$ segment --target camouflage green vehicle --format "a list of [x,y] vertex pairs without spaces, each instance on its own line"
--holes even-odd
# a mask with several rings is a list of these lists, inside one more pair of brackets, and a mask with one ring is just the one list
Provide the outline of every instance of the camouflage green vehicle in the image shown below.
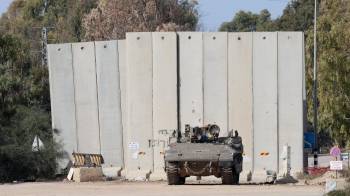
[[219,137],[220,128],[216,125],[209,125],[205,127],[191,127],[186,124],[185,132],[182,137],[182,133],[178,133],[177,137],[177,141],[170,144],[168,149],[165,153],[165,170],[167,174],[168,185],[180,185],[185,184],[186,177],[193,176],[201,177],[214,175],[216,177],[222,179],[222,184],[238,184],[240,172],[242,171],[242,160],[243,146],[241,137],[238,136],[238,132],[236,130],[234,135],[232,130],[227,137]]

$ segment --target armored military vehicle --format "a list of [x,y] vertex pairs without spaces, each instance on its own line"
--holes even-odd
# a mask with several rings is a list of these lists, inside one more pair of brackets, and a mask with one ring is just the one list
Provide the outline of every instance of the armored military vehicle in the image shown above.
[[186,177],[193,176],[201,177],[213,175],[218,178],[222,178],[222,184],[238,184],[240,172],[242,171],[242,157],[243,149],[242,140],[237,131],[233,134],[232,130],[227,137],[219,137],[220,128],[216,125],[210,125],[203,127],[192,127],[186,125],[184,133],[179,132],[176,136],[177,138],[176,142],[170,143],[169,148],[165,153],[165,170],[167,174],[168,185],[180,185],[185,183]]

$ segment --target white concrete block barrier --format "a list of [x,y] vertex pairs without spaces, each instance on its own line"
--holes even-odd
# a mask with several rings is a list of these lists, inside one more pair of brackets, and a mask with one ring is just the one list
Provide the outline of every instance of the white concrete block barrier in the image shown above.
[[253,124],[253,91],[252,82],[253,72],[252,68],[253,64],[253,33],[229,33],[228,38],[228,112],[228,122],[229,130],[237,130],[242,138],[244,146],[243,172],[240,176],[245,179],[253,170],[254,161]]
[[118,41],[107,41],[95,42],[96,64],[97,86],[97,93],[99,113],[100,142],[101,153],[104,158],[104,163],[106,167],[119,167],[123,166],[123,143],[122,123],[120,80],[119,63],[119,47]]
[[76,121],[76,126],[78,138],[78,152],[83,153],[90,153],[97,154],[101,152],[100,147],[99,117],[98,104],[96,73],[95,58],[95,49],[94,42],[85,42],[81,43],[72,43],[73,64],[74,84],[75,91]]
[[177,110],[177,62],[177,37],[176,33],[167,33],[161,32],[152,34],[153,60],[153,136],[152,145],[154,153],[154,165],[153,172],[151,175],[151,180],[165,180],[166,176],[164,170],[164,157],[165,151],[168,147],[169,143],[169,138],[175,129],[176,131],[178,125]]
[[152,37],[152,33],[127,33],[126,38],[126,64],[127,106],[127,122],[126,145],[124,149],[126,176],[129,179],[147,179],[153,171],[154,163],[152,143],[153,137],[153,68]]
[[52,114],[52,128],[59,130],[55,137],[56,141],[62,144],[62,150],[64,150],[67,158],[59,165],[60,170],[66,167],[73,152],[88,153],[101,153],[105,158],[106,163],[103,167],[123,167],[122,134],[121,112],[119,74],[118,65],[119,59],[117,41],[108,41],[106,42],[91,42],[68,44],[51,44],[48,46],[51,102]]
[[110,41],[49,45],[49,62],[52,117],[52,126],[61,132],[54,137],[60,141],[68,154],[74,151],[84,153],[102,153],[106,162],[105,167],[111,166],[120,172],[120,168],[126,168],[122,173],[129,179],[150,180],[165,179],[164,166],[164,152],[168,145],[169,134],[179,128],[183,131],[186,124],[197,126],[216,123],[221,127],[221,136],[225,136],[229,130],[238,130],[244,144],[244,163],[241,178],[245,178],[251,174],[253,182],[266,179],[266,171],[279,173],[283,168],[283,146],[287,145],[291,148],[290,154],[291,172],[295,173],[303,170],[303,135],[305,116],[304,106],[305,96],[304,33],[296,32],[203,33],[199,32],[139,32],[141,33],[127,33],[125,41]]
[[266,179],[266,172],[269,171],[278,172],[278,107],[277,76],[278,70],[277,41],[277,32],[263,32],[261,33],[253,33],[253,120],[254,164],[254,174],[253,178],[262,175]]
[[203,101],[203,115],[204,121],[203,125],[211,124],[215,124],[219,125],[220,129],[220,136],[227,136],[228,132],[228,57],[228,34],[225,32],[221,32],[217,33],[203,33]]
[[75,106],[73,68],[73,61],[71,44],[48,45],[48,57],[50,88],[51,107],[52,123],[52,127],[54,130],[54,138],[61,146],[64,153],[63,159],[58,161],[59,169],[65,169],[72,157],[71,153],[78,150],[77,141]]
[[180,109],[180,118],[181,130],[184,131],[186,123],[192,126],[203,126],[203,59],[203,33],[199,32],[178,32],[179,62],[179,77],[180,89],[178,97],[179,97]]
[[[304,59],[303,48],[304,48],[303,44],[304,36],[302,32],[278,32],[278,112],[279,128],[278,126],[279,134],[278,142],[279,140],[279,154],[283,154],[283,146],[288,145],[291,150],[291,174],[295,174],[303,170],[303,146],[303,131],[304,127],[303,120],[304,122],[303,99],[303,84],[304,76],[303,63]],[[280,156],[279,163],[283,162],[283,156]],[[279,164],[280,170],[282,169],[282,164]]]

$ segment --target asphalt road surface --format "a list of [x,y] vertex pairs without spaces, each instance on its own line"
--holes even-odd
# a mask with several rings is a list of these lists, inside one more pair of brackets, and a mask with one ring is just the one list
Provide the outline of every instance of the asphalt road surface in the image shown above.
[[206,196],[204,195],[216,196],[220,195],[225,196],[253,196],[257,195],[268,196],[320,196],[324,194],[323,187],[319,186],[289,185],[238,185],[240,186],[231,185],[195,184],[176,186],[170,186],[165,183],[167,182],[122,182],[115,181],[111,182],[81,183],[59,182],[37,183],[30,183],[10,184],[0,185],[0,196]]

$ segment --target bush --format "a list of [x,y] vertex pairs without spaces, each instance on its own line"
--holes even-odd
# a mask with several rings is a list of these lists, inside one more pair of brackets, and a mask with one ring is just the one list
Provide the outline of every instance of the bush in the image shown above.
[[344,190],[340,190],[332,191],[331,192],[326,195],[328,196],[349,196],[350,194],[350,186],[347,186]]
[[[12,126],[6,127],[1,127],[0,132],[2,139],[0,142],[0,182],[10,182],[15,180],[19,181],[28,180],[34,180],[38,178],[50,178],[54,176],[56,169],[56,159],[58,155],[58,145],[54,143],[53,138],[52,131],[50,127],[49,113],[36,107],[28,107],[20,106],[15,110],[16,114],[11,118]],[[45,147],[37,152],[32,152],[32,145],[34,138],[37,135],[43,142]]]

